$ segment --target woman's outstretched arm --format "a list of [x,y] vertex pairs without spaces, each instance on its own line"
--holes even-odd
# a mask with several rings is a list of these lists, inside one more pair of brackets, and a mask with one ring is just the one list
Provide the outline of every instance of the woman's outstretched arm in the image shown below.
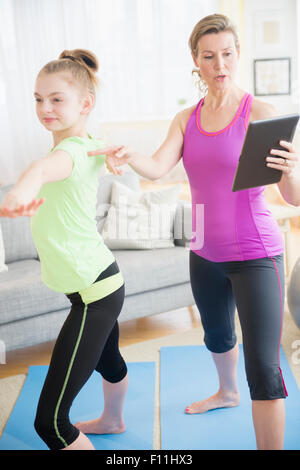
[[165,140],[156,152],[150,157],[143,156],[138,152],[128,147],[112,146],[105,149],[101,149],[94,151],[88,152],[88,156],[94,156],[100,153],[107,155],[106,162],[109,170],[116,174],[120,173],[117,167],[128,164],[140,175],[151,180],[159,179],[168,173],[178,162],[182,155],[185,127],[193,108],[189,108],[182,111],[175,116],[170,126]]

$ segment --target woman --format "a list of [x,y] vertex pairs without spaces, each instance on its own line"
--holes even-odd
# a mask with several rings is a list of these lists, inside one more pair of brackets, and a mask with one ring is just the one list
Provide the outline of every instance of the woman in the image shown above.
[[[105,161],[105,155],[99,156],[94,160],[88,158],[87,151],[103,146],[102,142],[89,137],[86,128],[86,121],[95,101],[95,89],[97,82],[98,61],[94,54],[89,51],[78,49],[71,51],[63,51],[57,59],[46,64],[39,73],[36,81],[35,94],[37,115],[42,125],[53,134],[54,147],[47,156],[36,161],[23,171],[18,181],[5,197],[0,207],[0,216],[31,216],[32,234],[41,262],[43,282],[52,290],[65,293],[71,303],[71,309],[56,341],[47,375],[39,401],[35,422],[35,430],[51,450],[94,450],[93,444],[83,433],[122,433],[125,429],[122,414],[128,383],[127,367],[120,353],[118,344],[119,332],[117,320],[124,302],[124,281],[111,251],[107,248],[97,230],[95,219],[99,172]],[[95,369],[103,376],[104,410],[100,418],[87,422],[71,424],[69,420],[69,411],[73,401]]]
[[[273,117],[279,115],[274,107],[255,98],[236,85],[235,80],[240,54],[239,42],[235,28],[226,16],[215,14],[204,18],[194,27],[189,43],[194,63],[207,92],[197,105],[179,112],[172,121],[166,140],[151,158],[144,158],[128,148],[118,149],[112,147],[103,151],[116,151],[107,160],[112,172],[120,165],[128,162],[133,169],[145,178],[154,179],[160,178],[173,168],[182,157],[191,188],[193,232],[196,236],[191,242],[190,259],[190,273],[192,290],[199,310],[205,334],[204,339],[207,348],[211,351],[218,373],[220,386],[216,394],[202,401],[193,403],[186,408],[186,413],[202,413],[210,409],[238,406],[239,394],[236,378],[238,347],[234,327],[234,314],[237,307],[242,330],[246,370],[252,402],[253,419],[258,449],[283,449],[285,412],[283,400],[287,395],[279,362],[279,350],[282,326],[284,302],[284,249],[283,240],[277,224],[268,210],[263,194],[264,186],[234,193],[230,190],[249,121]],[[286,201],[293,205],[300,205],[300,178],[296,171],[297,156],[292,145],[286,142],[280,142],[285,150],[272,150],[265,160],[268,166],[282,171],[282,178],[277,187]],[[204,244],[197,243],[196,214],[196,204],[204,204]]]

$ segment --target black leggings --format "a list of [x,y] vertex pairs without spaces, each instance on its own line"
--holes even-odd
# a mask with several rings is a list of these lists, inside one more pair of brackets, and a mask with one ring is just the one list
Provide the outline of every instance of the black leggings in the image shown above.
[[[69,411],[74,399],[95,370],[99,372],[105,380],[114,383],[121,381],[127,375],[127,367],[120,353],[118,344],[119,338],[119,331],[117,319],[122,308],[124,300],[124,283],[119,289],[99,300],[85,305],[79,293],[66,294],[72,304],[70,312],[60,332],[54,348],[49,368],[39,401],[34,425],[37,432],[51,450],[59,450],[71,444],[79,436],[79,430],[70,423],[69,416]],[[113,275],[120,270],[115,262],[99,276],[95,282]]]
[[190,251],[190,273],[192,289],[196,304],[199,310],[204,331],[204,342],[209,350],[216,353],[225,353],[234,347],[237,341],[234,322],[235,308],[237,308],[242,331],[246,373],[252,400],[267,400],[281,398],[285,398],[287,395],[279,362],[279,351],[282,327],[284,303],[284,259],[282,254],[273,257],[242,261],[220,262],[211,262]]

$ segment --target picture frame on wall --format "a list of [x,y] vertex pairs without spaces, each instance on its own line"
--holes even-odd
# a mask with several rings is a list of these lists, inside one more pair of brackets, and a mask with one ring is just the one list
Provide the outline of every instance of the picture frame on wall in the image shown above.
[[284,57],[281,58],[254,59],[254,96],[279,95],[291,95],[291,57]]

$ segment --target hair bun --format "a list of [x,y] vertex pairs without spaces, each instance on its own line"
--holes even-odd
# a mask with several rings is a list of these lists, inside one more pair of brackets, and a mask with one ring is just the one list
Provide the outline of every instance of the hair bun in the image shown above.
[[76,58],[73,56],[68,55],[64,55],[61,59],[69,59],[75,61],[76,61]]
[[80,62],[86,65],[89,69],[95,73],[98,71],[99,65],[97,57],[90,51],[83,49],[75,49],[73,50],[65,50],[59,55],[59,59],[69,59],[71,60]]

